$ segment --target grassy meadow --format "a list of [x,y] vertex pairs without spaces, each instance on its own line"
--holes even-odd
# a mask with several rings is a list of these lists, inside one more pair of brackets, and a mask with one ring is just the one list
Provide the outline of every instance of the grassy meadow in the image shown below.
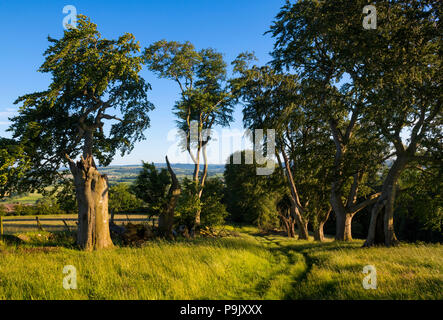
[[[261,234],[253,227],[232,227],[226,227],[231,232],[231,236],[220,238],[204,238],[172,242],[162,241],[151,241],[135,248],[117,246],[113,249],[89,253],[76,250],[71,236],[61,233],[35,232],[26,234],[26,242],[17,243],[5,238],[0,243],[0,299],[272,299],[443,299],[443,245],[403,244],[393,248],[361,248],[362,242],[357,240],[350,243],[328,241],[324,243],[293,240],[279,235]],[[64,275],[62,271],[65,265],[74,265],[77,270],[78,290],[64,290],[62,284]],[[365,290],[362,285],[364,265],[375,265],[377,272],[377,290]]]

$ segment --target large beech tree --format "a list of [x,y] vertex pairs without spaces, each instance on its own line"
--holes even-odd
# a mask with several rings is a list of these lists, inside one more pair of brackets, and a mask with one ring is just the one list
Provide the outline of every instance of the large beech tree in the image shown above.
[[335,239],[347,241],[352,240],[352,219],[360,211],[376,202],[381,193],[369,187],[369,180],[379,172],[382,162],[394,155],[389,152],[388,145],[384,139],[380,140],[371,123],[362,121],[361,109],[365,101],[364,94],[357,85],[345,84],[341,91],[330,85],[324,87],[324,83],[311,79],[306,81],[303,95],[309,104],[314,115],[315,121],[326,122],[328,130],[334,144],[333,163],[329,178],[325,183],[330,184],[330,203],[334,210],[336,218],[336,230]]
[[258,129],[274,129],[276,146],[275,155],[281,169],[285,174],[291,206],[291,214],[297,223],[299,239],[309,239],[308,224],[310,220],[314,223],[316,239],[323,240],[323,226],[329,216],[330,208],[327,198],[329,188],[321,186],[327,181],[332,143],[322,123],[315,120],[311,115],[310,108],[302,94],[302,87],[297,76],[289,74],[282,74],[269,67],[257,67],[247,68],[248,61],[253,57],[247,54],[241,54],[236,61],[236,70],[240,75],[233,83],[238,89],[244,105],[244,125],[251,130]]
[[108,218],[108,181],[106,176],[99,173],[94,157],[98,159],[101,165],[108,165],[118,149],[122,155],[130,151],[134,143],[144,138],[143,132],[149,125],[148,113],[154,106],[148,101],[147,92],[151,87],[139,75],[143,62],[139,55],[140,47],[132,34],[127,33],[115,40],[109,40],[102,37],[96,26],[86,16],[79,16],[77,29],[66,30],[62,39],[47,38],[52,43],[45,53],[45,61],[38,71],[51,74],[52,80],[47,90],[25,95],[17,99],[16,103],[21,105],[19,115],[12,120],[11,130],[14,138],[20,141],[32,163],[32,169],[27,172],[22,184],[24,188],[42,188],[53,183],[59,178],[59,168],[67,163],[73,176],[78,204],[78,225],[77,242],[79,246],[87,250],[108,248],[113,246],[110,236]]
[[[270,31],[276,39],[274,55],[276,65],[296,69],[305,77],[318,82],[317,92],[327,105],[333,95],[329,94],[339,79],[347,83],[340,90],[347,93],[347,99],[353,97],[354,102],[350,104],[340,130],[340,119],[329,118],[331,133],[337,146],[336,161],[337,180],[332,184],[331,202],[339,222],[342,210],[353,197],[340,196],[339,187],[342,174],[350,171],[341,169],[340,161],[350,149],[352,140],[363,135],[354,133],[362,128],[368,132],[366,146],[373,146],[380,141],[388,143],[394,157],[379,194],[374,194],[361,203],[374,203],[366,246],[381,242],[388,246],[396,242],[393,220],[394,205],[398,179],[401,173],[407,166],[422,161],[439,161],[441,157],[441,38],[440,29],[441,1],[434,0],[418,1],[405,0],[377,2],[377,28],[372,30],[363,29],[362,23],[364,16],[361,9],[369,3],[364,0],[350,1],[338,0],[334,1],[299,1],[294,4],[286,3]],[[381,151],[380,163],[387,158]],[[360,172],[354,172],[356,182]],[[348,195],[352,195],[354,187]],[[352,206],[359,207],[358,203]]]
[[[181,43],[172,41],[161,40],[145,49],[144,58],[149,68],[161,78],[172,80],[177,83],[180,89],[180,98],[174,106],[174,111],[177,117],[178,128],[184,133],[183,142],[184,149],[188,152],[194,164],[193,180],[195,184],[196,196],[201,198],[208,172],[208,166],[206,150],[207,145],[211,139],[211,130],[215,125],[228,126],[232,119],[233,106],[236,100],[235,93],[230,90],[229,80],[227,76],[227,66],[221,54],[210,48],[197,51],[190,42]],[[196,210],[195,219],[195,228],[200,227],[200,210]],[[201,156],[203,159],[203,172],[200,173]]]
[[[368,75],[367,85],[373,89],[368,99],[367,119],[373,123],[378,134],[389,142],[395,154],[395,158],[384,180],[380,196],[371,211],[371,220],[365,246],[381,243],[390,246],[397,242],[394,230],[394,208],[399,178],[405,169],[421,164],[427,167],[438,165],[441,169],[443,151],[442,144],[443,115],[442,111],[443,101],[443,92],[441,87],[443,71],[441,53],[442,44],[441,29],[441,1],[434,0],[397,2],[376,4],[379,18],[383,22],[378,31],[370,40],[374,49],[362,52],[363,68]],[[363,40],[361,36],[354,40],[360,44]]]
[[[361,49],[349,40],[353,34],[366,32],[362,26],[362,10],[367,1],[353,1],[351,6],[349,1],[325,1],[321,2],[305,0],[286,4],[277,16],[270,31],[276,39],[272,63],[278,69],[286,68],[298,74],[306,83],[305,95],[316,114],[317,119],[328,124],[330,135],[333,139],[335,147],[333,171],[331,182],[330,201],[336,217],[336,240],[352,240],[351,225],[352,219],[356,213],[376,202],[381,193],[368,189],[364,182],[368,175],[372,175],[381,162],[393,155],[386,154],[386,142],[375,133],[372,123],[364,122],[363,115],[371,90],[364,82],[368,74],[361,70],[361,61],[355,58],[356,52]],[[358,19],[350,19],[348,14],[353,11],[352,16]],[[368,48],[365,44],[363,50]]]

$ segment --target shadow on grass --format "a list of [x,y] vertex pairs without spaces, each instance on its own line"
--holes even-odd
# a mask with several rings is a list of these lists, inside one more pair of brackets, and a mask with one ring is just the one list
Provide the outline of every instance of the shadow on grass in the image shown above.
[[73,232],[63,231],[52,232],[42,231],[37,232],[16,234],[12,235],[4,235],[0,237],[1,241],[7,245],[5,249],[12,248],[31,252],[36,251],[45,251],[54,250],[58,248],[63,248],[74,249],[78,248],[75,242],[75,235]]

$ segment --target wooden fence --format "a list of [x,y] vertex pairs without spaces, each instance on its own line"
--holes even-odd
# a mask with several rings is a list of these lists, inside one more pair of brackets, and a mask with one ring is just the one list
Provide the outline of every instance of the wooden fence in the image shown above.
[[[6,226],[12,226],[17,225],[13,223],[22,222],[28,222],[35,223],[35,227],[39,230],[44,230],[44,226],[41,222],[50,222],[59,221],[63,222],[63,225],[50,225],[53,227],[64,226],[67,230],[71,231],[71,227],[74,227],[68,225],[68,222],[73,222],[73,221],[77,223],[78,219],[76,218],[45,218],[35,217],[35,219],[29,218],[19,219],[15,217],[6,217],[0,216],[0,235],[3,235]],[[136,222],[146,222],[150,223],[154,226],[158,219],[159,218],[130,218],[127,214],[127,218],[115,218],[112,220],[116,223],[120,222],[124,223],[125,222],[129,223]]]

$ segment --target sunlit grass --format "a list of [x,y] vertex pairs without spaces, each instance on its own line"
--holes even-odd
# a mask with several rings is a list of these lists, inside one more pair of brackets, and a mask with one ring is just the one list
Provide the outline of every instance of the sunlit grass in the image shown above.
[[[54,238],[48,233],[35,232],[26,234],[28,242],[23,244],[0,243],[0,299],[443,299],[443,245],[405,244],[391,248],[361,248],[362,241],[348,243],[331,241],[324,243],[294,240],[278,235],[259,235],[257,228],[247,226],[239,227],[228,226],[233,236],[216,239],[183,240],[174,242],[152,241],[139,248],[120,247],[110,250],[89,253],[76,250],[68,238]],[[62,286],[64,265],[76,266],[78,274],[78,290],[65,290]],[[374,265],[377,271],[377,290],[365,290],[361,282],[365,276],[362,272],[364,265]]]
[[[362,248],[363,241],[354,241],[350,243],[331,242],[327,244],[300,243],[297,247],[308,259],[308,272],[305,279],[297,284],[292,298],[297,299],[443,299],[443,245],[403,244],[397,247],[388,248],[384,247]],[[362,268],[367,265],[375,266],[377,278],[377,289],[363,289],[362,281],[365,276]]]
[[[27,246],[9,247],[1,252],[0,267],[0,299],[265,299],[281,299],[284,288],[278,279],[278,274],[288,274],[287,270],[292,267],[284,254],[276,254],[253,238],[245,236],[240,238],[211,239],[170,243],[161,241],[150,242],[142,248],[121,248],[91,253],[81,252],[74,249]],[[74,265],[78,270],[78,290],[66,290],[62,288],[63,270],[64,265]],[[301,267],[293,272],[303,271]]]

